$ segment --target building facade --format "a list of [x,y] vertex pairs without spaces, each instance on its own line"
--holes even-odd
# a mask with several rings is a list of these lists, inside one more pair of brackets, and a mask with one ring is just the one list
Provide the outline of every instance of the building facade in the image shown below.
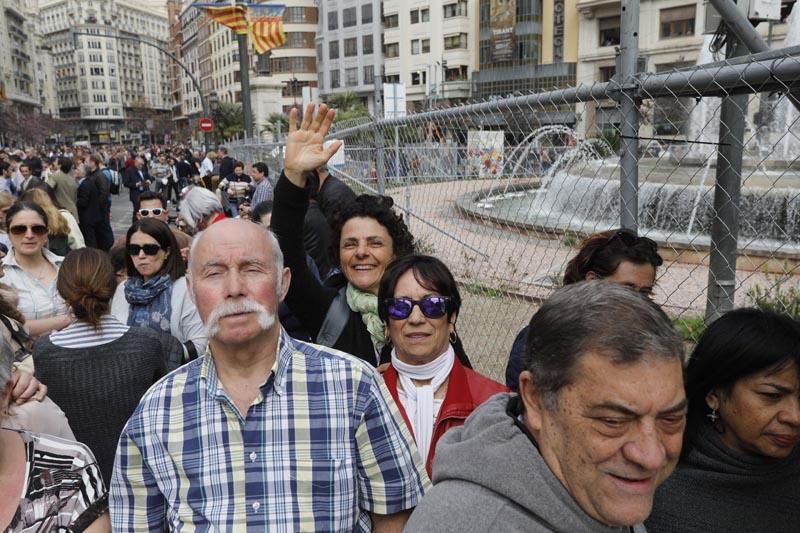
[[158,117],[170,111],[171,88],[169,82],[167,56],[144,42],[163,48],[168,46],[169,31],[165,12],[142,8],[135,1],[115,0],[96,2],[89,0],[54,0],[41,3],[39,20],[46,45],[52,48],[59,116],[73,124],[72,136],[95,142],[141,140]]
[[440,105],[463,102],[471,97],[471,77],[477,66],[477,49],[475,45],[478,27],[479,0],[385,0],[383,4],[383,51],[385,70],[384,82],[405,84],[409,110],[420,110]]
[[322,100],[339,93],[353,92],[371,112],[375,113],[375,84],[381,84],[383,60],[382,45],[383,24],[381,18],[381,0],[340,0],[319,3],[319,21],[316,42],[316,55],[319,92]]
[[578,18],[574,0],[480,0],[478,47],[478,70],[473,76],[475,98],[488,99],[531,92],[575,85],[578,56]]
[[0,103],[13,105],[23,112],[39,112],[46,105],[45,112],[52,110],[52,94],[45,82],[52,73],[51,58],[38,33],[38,24],[29,7],[23,0],[4,0],[0,9]]

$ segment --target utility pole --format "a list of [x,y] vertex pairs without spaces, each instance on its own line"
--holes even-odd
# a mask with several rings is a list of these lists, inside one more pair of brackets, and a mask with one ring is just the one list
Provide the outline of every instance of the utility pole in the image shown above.
[[240,76],[240,81],[244,127],[245,139],[253,138],[253,126],[251,105],[250,92],[249,69],[247,35],[237,35],[237,39],[239,48]]

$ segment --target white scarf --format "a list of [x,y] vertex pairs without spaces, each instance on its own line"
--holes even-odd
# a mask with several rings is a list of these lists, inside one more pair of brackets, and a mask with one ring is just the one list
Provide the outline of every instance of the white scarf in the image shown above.
[[[411,424],[417,445],[424,464],[426,464],[433,433],[434,407],[434,394],[449,376],[454,363],[455,355],[452,346],[448,344],[448,349],[442,354],[430,362],[423,365],[414,365],[405,363],[396,356],[395,350],[391,350],[392,365],[398,373],[401,385],[407,399],[406,413]],[[430,384],[422,386],[416,386],[412,380],[431,380]]]

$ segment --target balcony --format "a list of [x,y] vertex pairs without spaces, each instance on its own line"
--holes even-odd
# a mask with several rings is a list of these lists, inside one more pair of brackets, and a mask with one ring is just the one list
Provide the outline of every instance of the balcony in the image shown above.
[[586,19],[594,19],[596,12],[599,8],[614,7],[620,7],[620,0],[579,0],[576,5],[576,7],[581,15]]

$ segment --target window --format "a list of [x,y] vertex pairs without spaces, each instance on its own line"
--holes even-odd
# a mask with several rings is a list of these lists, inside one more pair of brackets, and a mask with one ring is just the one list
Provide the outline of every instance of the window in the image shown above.
[[661,39],[688,36],[694,35],[695,29],[696,5],[685,6],[660,10],[660,35]]
[[395,83],[399,83],[400,79],[399,74],[395,74],[393,75],[388,75],[384,76],[384,82],[388,84]]
[[410,11],[410,22],[411,24],[415,24],[419,23],[419,9],[415,9]]
[[344,40],[344,56],[349,57],[358,56],[358,52],[357,37],[352,38],[348,38]]
[[384,28],[394,28],[398,27],[399,23],[399,18],[397,14],[387,15],[384,18]]
[[388,43],[384,45],[384,56],[387,58],[395,58],[399,56],[399,43]]
[[328,13],[328,30],[334,30],[338,29],[338,12],[334,11],[332,11]]
[[337,68],[337,70],[331,70],[330,72],[331,84],[331,88],[339,88],[340,86],[340,72]]
[[421,41],[421,45],[422,53],[429,53],[430,51],[430,39],[422,39]]
[[351,7],[343,10],[343,27],[351,27],[357,25],[357,14],[356,7]]
[[445,50],[458,49],[467,49],[467,33],[460,33],[460,34],[444,37],[444,46]]
[[420,10],[420,22],[429,22],[430,20],[430,10],[427,8],[425,8]]
[[364,4],[361,8],[361,23],[364,24],[373,23],[373,8],[372,4]]
[[467,66],[463,65],[458,67],[448,68],[445,71],[445,81],[451,82],[454,81],[468,81],[468,70]]
[[374,65],[368,65],[363,67],[364,79],[364,84],[366,85],[374,83]]
[[467,0],[461,0],[455,3],[447,4],[443,6],[444,16],[445,19],[450,18],[461,16],[467,16]]
[[97,76],[103,76],[104,74],[104,69],[101,67],[94,67],[90,68],[90,75]]
[[411,85],[421,85],[426,83],[426,72],[412,72],[411,81]]
[[620,44],[620,18],[615,16],[615,17],[598,18],[599,34],[599,46],[614,46]]
[[312,7],[307,8],[305,7],[286,7],[283,16],[284,23],[317,23],[317,9]]
[[415,39],[411,41],[411,54],[414,55],[418,55],[420,52],[420,41],[419,39]]
[[329,44],[329,59],[338,59],[339,57],[339,42],[337,41],[331,41]]
[[321,43],[316,45],[316,50],[317,60],[321,62],[323,58],[323,47]]
[[345,85],[349,87],[358,85],[358,68],[356,67],[354,68],[349,68],[345,69]]
[[362,53],[365,55],[369,55],[373,53],[373,35],[362,35]]

